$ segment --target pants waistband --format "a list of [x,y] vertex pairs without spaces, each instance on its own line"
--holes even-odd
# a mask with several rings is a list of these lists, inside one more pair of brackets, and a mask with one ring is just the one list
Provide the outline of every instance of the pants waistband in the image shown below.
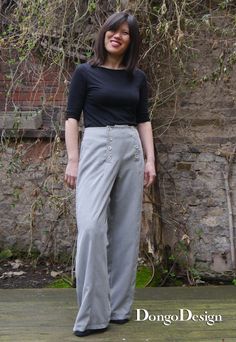
[[98,127],[100,126],[89,127],[85,127],[84,130],[102,130],[100,131],[104,130],[117,129],[117,128],[120,129],[128,129],[126,128],[131,129],[135,129],[136,131],[137,127],[133,125],[106,125],[108,126],[104,126]]
[[130,125],[111,125],[113,126],[108,125],[107,127],[114,128],[132,128],[136,126]]

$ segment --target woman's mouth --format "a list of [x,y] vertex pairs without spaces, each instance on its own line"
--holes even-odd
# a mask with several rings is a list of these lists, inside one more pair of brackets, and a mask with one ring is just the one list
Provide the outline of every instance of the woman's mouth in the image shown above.
[[110,42],[113,47],[118,47],[122,44],[120,42],[113,40],[110,41]]

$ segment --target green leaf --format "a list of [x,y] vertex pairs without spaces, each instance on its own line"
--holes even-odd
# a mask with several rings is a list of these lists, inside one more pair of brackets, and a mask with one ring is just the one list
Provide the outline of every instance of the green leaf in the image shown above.
[[0,253],[0,260],[6,259],[11,257],[13,255],[11,250],[9,249],[4,249],[6,250],[2,250]]

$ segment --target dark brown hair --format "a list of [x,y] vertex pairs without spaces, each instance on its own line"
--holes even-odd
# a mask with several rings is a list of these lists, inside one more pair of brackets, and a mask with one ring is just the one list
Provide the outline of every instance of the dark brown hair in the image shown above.
[[95,51],[94,57],[90,61],[91,66],[98,66],[104,64],[107,56],[107,52],[104,46],[105,33],[110,30],[116,30],[119,26],[125,22],[127,22],[129,29],[130,43],[126,51],[122,62],[126,68],[127,71],[132,72],[136,66],[138,58],[140,39],[138,24],[136,18],[132,15],[125,12],[117,12],[108,17],[98,33],[95,43],[94,48],[94,53]]

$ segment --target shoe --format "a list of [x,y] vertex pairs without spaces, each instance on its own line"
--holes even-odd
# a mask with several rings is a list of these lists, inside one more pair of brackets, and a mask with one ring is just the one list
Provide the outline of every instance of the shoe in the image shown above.
[[110,323],[119,324],[124,324],[130,321],[128,320],[130,319],[112,319],[111,318]]
[[107,326],[106,328],[96,329],[89,329],[82,331],[76,330],[78,331],[74,331],[74,335],[79,336],[77,337],[82,337],[97,333],[101,333],[106,331],[107,330]]

